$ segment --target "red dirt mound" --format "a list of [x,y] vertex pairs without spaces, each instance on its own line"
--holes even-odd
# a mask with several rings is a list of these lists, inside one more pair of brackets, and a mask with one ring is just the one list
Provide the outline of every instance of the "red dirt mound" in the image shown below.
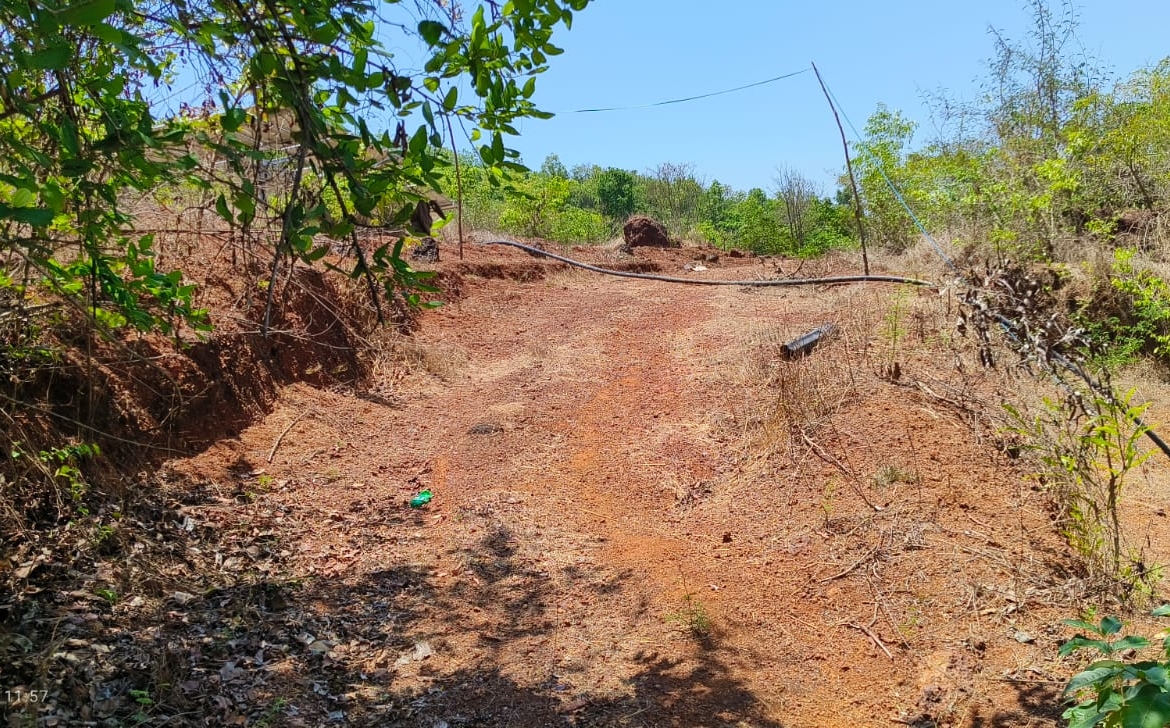
[[679,247],[678,243],[671,240],[665,227],[657,221],[651,218],[643,216],[634,216],[623,226],[624,249],[628,251],[635,247]]

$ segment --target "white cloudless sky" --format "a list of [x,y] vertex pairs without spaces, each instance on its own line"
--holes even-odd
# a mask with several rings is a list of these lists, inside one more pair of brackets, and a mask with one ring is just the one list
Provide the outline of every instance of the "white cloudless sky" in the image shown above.
[[[839,135],[828,106],[811,72],[751,89],[697,101],[652,108],[602,113],[565,113],[584,108],[639,105],[722,90],[805,69],[815,62],[845,113],[859,130],[881,101],[919,124],[915,142],[928,141],[934,133],[926,94],[940,92],[953,99],[974,101],[994,50],[992,26],[1011,41],[1028,42],[1032,12],[1022,0],[938,1],[919,0],[799,2],[756,0],[717,3],[694,0],[596,0],[575,16],[572,29],[553,38],[565,51],[537,81],[536,105],[559,114],[552,120],[524,120],[520,137],[509,140],[530,167],[538,168],[547,155],[556,153],[565,165],[596,164],[647,172],[661,162],[693,164],[698,177],[744,190],[758,186],[770,191],[778,166],[792,167],[824,186],[827,195],[844,164]],[[1117,80],[1170,55],[1170,0],[1095,0],[1072,5],[1078,24],[1072,52],[1084,54]],[[1051,8],[1058,18],[1064,6],[1053,0]]]

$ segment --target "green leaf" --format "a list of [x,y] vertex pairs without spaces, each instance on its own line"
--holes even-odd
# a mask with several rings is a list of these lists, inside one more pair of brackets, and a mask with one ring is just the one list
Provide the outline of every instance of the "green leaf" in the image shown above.
[[494,165],[496,161],[493,158],[491,147],[487,145],[479,145],[478,150],[481,160],[486,166],[490,167]]
[[1170,673],[1168,673],[1166,666],[1161,665],[1157,665],[1145,670],[1144,679],[1151,684],[1155,685],[1166,691],[1170,691]]
[[1150,642],[1147,638],[1135,635],[1129,635],[1113,643],[1112,647],[1115,652],[1118,651],[1132,649],[1140,649],[1149,646]]
[[420,126],[412,136],[408,143],[408,149],[411,155],[417,156],[421,155],[425,152],[427,145],[427,130],[425,126]]
[[1106,684],[1123,670],[1119,663],[1116,665],[1092,667],[1074,676],[1069,682],[1064,691],[1064,695],[1069,695],[1087,686],[1095,684]]
[[1123,625],[1121,621],[1114,617],[1110,616],[1102,618],[1099,629],[1099,633],[1106,636],[1115,634],[1119,632]]
[[502,135],[497,132],[492,134],[492,154],[495,159],[502,162],[505,158],[505,149]]
[[100,22],[93,25],[91,31],[94,36],[108,43],[115,44],[125,44],[138,39],[105,22]]
[[221,125],[225,132],[232,133],[237,132],[246,120],[247,114],[246,110],[242,108],[225,108],[220,120]]
[[116,6],[115,0],[82,0],[82,1],[55,11],[58,21],[63,24],[80,26],[97,24],[115,12]]
[[36,201],[36,194],[32,191],[25,188],[17,188],[12,195],[10,201],[10,205],[15,208],[25,208],[33,206]]
[[41,194],[45,203],[55,214],[59,214],[64,208],[65,201],[63,192],[58,184],[54,183],[48,183],[41,188]]
[[1170,616],[1170,604],[1165,604],[1155,609],[1151,612],[1152,616],[1163,617]]
[[76,124],[70,119],[65,119],[62,123],[60,136],[59,138],[64,149],[72,156],[76,157],[81,155],[80,139]]
[[330,249],[330,245],[321,245],[303,254],[302,258],[308,262],[315,262],[319,260],[329,253]]
[[1083,630],[1096,634],[1097,626],[1089,621],[1086,621],[1082,619],[1066,619],[1061,620],[1061,624],[1066,624],[1079,630]]
[[1106,717],[1107,713],[1098,709],[1093,701],[1087,701],[1066,710],[1061,716],[1068,721],[1068,728],[1095,728]]
[[40,228],[46,227],[52,223],[54,216],[53,210],[39,208],[16,208],[0,202],[0,220],[6,219]]
[[443,100],[443,106],[446,111],[453,111],[457,105],[458,91],[456,87],[452,86],[446,94]]
[[1157,687],[1152,685],[1147,685],[1140,690],[1138,694],[1129,700],[1121,711],[1121,728],[1166,728],[1170,723],[1170,695],[1162,691]]
[[238,221],[241,225],[248,225],[255,219],[256,202],[255,197],[247,193],[247,191],[240,191],[233,196],[233,200],[235,207],[239,210]]
[[440,40],[446,29],[444,25],[438,22],[431,20],[424,20],[419,23],[418,28],[419,33],[429,46],[434,46],[439,44]]
[[234,218],[228,206],[225,196],[221,193],[216,200],[215,204],[216,212],[222,219],[230,224],[234,222]]
[[254,55],[252,61],[253,66],[260,70],[261,75],[267,76],[275,73],[282,65],[273,51],[267,48],[263,48]]
[[42,70],[58,70],[66,68],[74,53],[69,46],[63,44],[47,47],[39,50],[32,54],[28,62],[30,68]]

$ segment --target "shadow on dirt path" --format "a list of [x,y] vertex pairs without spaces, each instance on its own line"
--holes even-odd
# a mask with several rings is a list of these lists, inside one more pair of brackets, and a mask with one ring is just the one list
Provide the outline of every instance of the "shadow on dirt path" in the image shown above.
[[[354,583],[318,583],[304,595],[309,600],[318,595],[332,607],[316,618],[328,624],[334,646],[317,654],[308,649],[298,670],[307,690],[329,702],[327,714],[353,725],[418,726],[553,726],[557,725],[694,726],[781,726],[765,716],[764,706],[722,660],[717,637],[704,646],[694,642],[686,659],[642,649],[629,655],[618,690],[592,690],[583,676],[605,666],[547,662],[534,646],[563,644],[573,632],[554,617],[559,594],[546,576],[531,573],[496,550],[489,561],[471,567],[483,582],[475,589],[442,589],[415,571],[397,569],[376,573]],[[628,576],[591,582],[579,595],[620,598],[626,590]],[[356,645],[397,645],[397,649],[370,661],[371,653]],[[541,664],[525,666],[509,646],[518,644]],[[473,644],[455,638],[469,631],[476,635]],[[498,545],[506,534],[498,532],[488,537]]]

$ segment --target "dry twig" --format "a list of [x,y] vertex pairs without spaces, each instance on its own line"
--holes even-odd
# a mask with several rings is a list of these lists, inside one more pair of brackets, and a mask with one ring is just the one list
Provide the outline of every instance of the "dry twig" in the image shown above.
[[848,623],[847,626],[860,630],[868,636],[886,655],[889,659],[893,660],[893,656],[886,646],[882,642],[872,631],[869,626],[856,624],[857,623]]
[[843,570],[831,576],[819,579],[817,583],[825,583],[842,577],[846,575],[869,560],[876,553],[878,546],[872,548],[858,560]]
[[842,473],[846,475],[851,487],[864,503],[876,512],[881,512],[883,508],[874,504],[867,498],[858,485],[856,476],[837,459],[830,454],[826,452],[810,438],[806,433],[802,432],[801,435],[804,440],[817,455],[824,461],[837,467]]
[[313,408],[310,407],[299,414],[288,424],[275,440],[267,456],[266,461],[270,464],[273,460],[276,452],[285,437],[295,424],[305,416],[313,412]]

